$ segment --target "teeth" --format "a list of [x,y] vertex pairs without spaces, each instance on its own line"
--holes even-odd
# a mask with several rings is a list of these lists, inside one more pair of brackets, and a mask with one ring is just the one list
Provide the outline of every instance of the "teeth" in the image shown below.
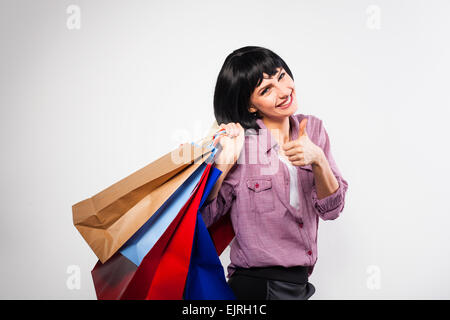
[[291,100],[291,96],[289,96],[288,99],[285,104],[278,106],[280,107],[285,106],[289,104]]

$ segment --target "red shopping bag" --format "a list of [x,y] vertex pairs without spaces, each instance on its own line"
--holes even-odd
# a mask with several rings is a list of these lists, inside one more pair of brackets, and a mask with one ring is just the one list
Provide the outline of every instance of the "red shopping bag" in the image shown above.
[[208,228],[211,237],[217,252],[218,256],[220,256],[227,246],[228,246],[235,236],[229,212],[223,216],[217,221]]
[[97,263],[91,272],[97,297],[100,300],[116,300],[120,299],[123,293],[129,284],[137,268],[137,266],[119,252],[116,252],[112,257],[102,264],[100,260]]

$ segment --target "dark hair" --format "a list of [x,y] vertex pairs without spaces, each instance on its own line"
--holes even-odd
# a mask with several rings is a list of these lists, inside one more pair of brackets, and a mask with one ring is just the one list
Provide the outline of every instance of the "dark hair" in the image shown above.
[[277,68],[283,67],[292,79],[294,79],[292,73],[282,58],[270,50],[262,47],[252,46],[246,46],[234,51],[226,58],[217,78],[214,94],[214,114],[218,124],[234,122],[240,123],[244,129],[253,129],[258,130],[257,119],[262,117],[256,113],[252,114],[248,109],[250,106],[250,98],[255,88],[259,86],[263,79],[263,73],[273,76],[277,72]]

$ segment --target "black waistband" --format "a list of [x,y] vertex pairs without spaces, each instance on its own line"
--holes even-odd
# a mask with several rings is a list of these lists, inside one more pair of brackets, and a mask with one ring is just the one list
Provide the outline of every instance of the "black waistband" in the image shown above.
[[234,274],[238,275],[242,275],[260,278],[283,281],[292,283],[303,284],[308,282],[308,273],[309,267],[305,266],[286,267],[278,266],[273,266],[269,267],[259,267],[243,268],[237,267]]

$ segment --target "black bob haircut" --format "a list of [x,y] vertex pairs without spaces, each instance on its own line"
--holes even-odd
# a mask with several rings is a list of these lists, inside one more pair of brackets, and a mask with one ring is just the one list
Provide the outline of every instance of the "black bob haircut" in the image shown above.
[[239,123],[245,129],[254,129],[258,131],[259,127],[256,121],[261,115],[249,112],[250,102],[250,98],[255,88],[259,86],[263,79],[263,73],[273,76],[281,66],[293,80],[294,78],[289,68],[282,58],[270,50],[262,47],[254,46],[246,46],[234,51],[226,58],[217,78],[214,94],[214,114],[218,124],[234,122]]

